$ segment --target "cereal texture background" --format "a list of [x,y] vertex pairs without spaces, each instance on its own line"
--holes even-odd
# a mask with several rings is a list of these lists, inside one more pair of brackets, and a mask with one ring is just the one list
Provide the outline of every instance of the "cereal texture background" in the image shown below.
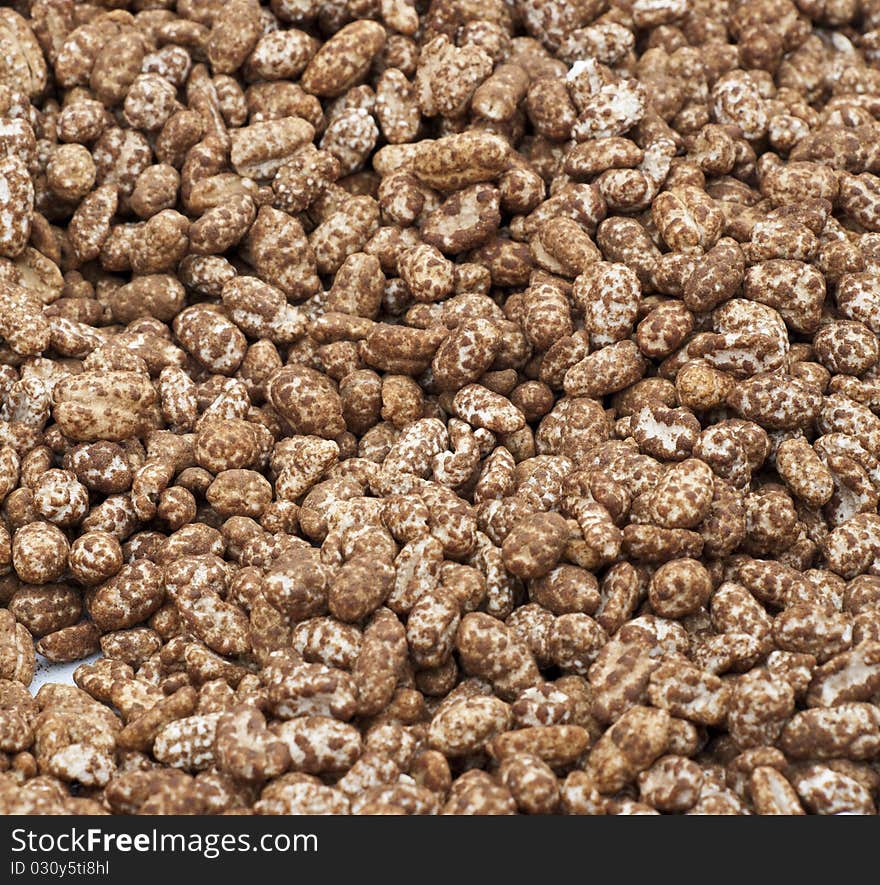
[[15,0],[0,8],[0,814],[876,814],[880,786],[880,0]]

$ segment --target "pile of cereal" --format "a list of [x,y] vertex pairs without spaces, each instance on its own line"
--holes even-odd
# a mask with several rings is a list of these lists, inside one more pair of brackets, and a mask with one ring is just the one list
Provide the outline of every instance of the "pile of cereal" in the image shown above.
[[[0,805],[3,813],[387,814],[875,814],[880,786],[880,0],[18,0],[0,10]],[[79,662],[74,685],[46,684],[30,695],[36,652],[52,662]]]

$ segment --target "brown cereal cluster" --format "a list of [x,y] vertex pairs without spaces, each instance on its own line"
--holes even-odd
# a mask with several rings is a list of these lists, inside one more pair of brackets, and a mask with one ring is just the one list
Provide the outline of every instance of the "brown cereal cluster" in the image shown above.
[[[880,3],[806,0],[380,0],[150,0],[27,0],[0,8],[0,812],[116,814],[876,814],[880,791]],[[78,662],[73,684],[29,690],[38,662]]]

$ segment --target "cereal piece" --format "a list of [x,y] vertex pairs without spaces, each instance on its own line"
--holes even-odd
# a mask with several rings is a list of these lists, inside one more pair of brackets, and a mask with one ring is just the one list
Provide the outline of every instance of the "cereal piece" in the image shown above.
[[48,660],[54,662],[70,662],[79,660],[95,653],[99,647],[98,641],[99,635],[98,631],[94,624],[87,622],[82,622],[75,625],[65,627],[44,636],[35,645],[36,651]]
[[165,597],[162,570],[150,560],[139,560],[119,569],[113,577],[97,587],[87,604],[90,615],[102,631],[116,630],[136,625],[144,621],[160,607]]
[[741,748],[755,747],[774,743],[794,709],[794,696],[790,685],[766,671],[755,669],[737,681],[731,694],[728,724],[731,735]]
[[617,792],[653,763],[663,752],[667,743],[671,717],[666,712],[637,705],[623,715],[600,739],[590,751],[587,762],[587,773],[592,779],[598,792],[607,794]]
[[[694,448],[700,432],[700,422],[687,409],[669,409],[655,401],[649,401],[633,414],[630,426],[631,432],[643,453],[664,460],[681,460],[687,458]],[[687,466],[691,471],[701,472],[693,458],[682,463],[682,470]],[[702,475],[697,484],[706,484],[706,478]],[[670,471],[671,476],[678,477],[681,471]]]
[[636,344],[631,341],[619,341],[587,356],[567,370],[564,377],[565,392],[571,397],[601,397],[628,387],[644,375],[646,364]]
[[783,442],[779,447],[776,454],[776,464],[777,470],[792,492],[812,508],[819,508],[830,499],[834,491],[833,479],[828,468],[821,460],[810,445],[804,439],[790,439]]
[[858,782],[828,767],[820,765],[810,765],[794,779],[798,795],[813,812],[819,814],[875,814],[876,810],[869,792]]
[[715,725],[724,721],[730,704],[730,691],[720,678],[710,673],[704,672],[684,661],[680,662],[670,660],[662,664],[651,673],[647,694],[653,704],[675,716],[703,725]]
[[58,527],[47,522],[34,521],[17,530],[13,538],[11,556],[12,564],[19,578],[26,583],[35,584],[46,584],[57,580],[66,568],[69,549],[69,544],[65,535]]
[[774,768],[767,766],[762,766],[754,769],[749,780],[749,791],[750,797],[758,813],[764,815],[801,815],[805,814],[797,795],[791,785],[781,773]]
[[482,428],[499,433],[509,433],[517,430],[524,425],[524,416],[508,399],[478,384],[471,384],[460,388],[453,401],[453,408],[458,416],[476,428]]
[[559,789],[556,777],[548,765],[536,756],[524,753],[506,758],[499,770],[499,775],[502,782],[509,789],[521,811],[530,814],[551,814],[555,812],[559,801]]
[[453,191],[471,185],[496,179],[509,165],[509,146],[503,138],[490,133],[477,130],[447,137],[421,145],[413,164],[413,172],[422,181],[431,187],[441,190]]
[[304,716],[281,723],[274,730],[279,741],[289,749],[292,770],[309,773],[334,772],[345,772],[357,759],[361,753],[362,744],[360,735],[354,727],[323,716]]
[[345,429],[345,421],[342,415],[342,404],[335,387],[330,379],[313,369],[303,366],[288,366],[273,373],[268,382],[267,389],[268,398],[279,412],[287,419],[298,433],[311,434],[332,439]]
[[248,243],[258,273],[264,281],[279,288],[293,301],[300,301],[314,294],[321,287],[316,272],[315,256],[302,228],[295,218],[264,204],[260,209],[249,232]]
[[81,598],[75,588],[63,585],[22,585],[9,602],[8,607],[18,622],[25,625],[32,635],[39,637],[78,623],[82,610]]
[[851,650],[837,654],[813,672],[807,695],[807,703],[811,706],[833,707],[849,701],[866,701],[875,693],[880,675],[880,645],[873,641],[866,641],[857,645]]
[[456,646],[465,668],[474,674],[492,681],[501,697],[513,698],[525,688],[538,684],[540,678],[533,657],[524,644],[499,621],[483,613],[470,613],[463,618],[457,635]]
[[553,725],[549,726],[537,726],[509,731],[493,740],[491,750],[493,756],[502,761],[520,753],[525,753],[536,756],[550,767],[562,767],[574,761],[587,749],[590,740],[589,733],[581,727],[574,725]]
[[714,487],[714,483],[711,473],[704,462],[694,458],[689,458],[670,468],[666,471],[649,497],[648,508],[656,525],[673,529],[688,529],[696,527],[705,517],[711,504]]
[[25,687],[29,686],[33,678],[35,667],[34,645],[33,640],[26,626],[17,622],[12,612],[5,609],[0,612],[0,678],[22,683]]
[[838,757],[857,759],[871,758],[877,751],[877,710],[872,704],[856,703],[845,703],[834,707],[809,709],[795,714],[785,726],[780,737],[780,746],[791,758],[828,759]]
[[334,97],[342,94],[364,77],[374,56],[382,50],[386,37],[384,29],[376,23],[368,21],[356,21],[339,30],[331,40],[327,41],[310,61],[303,74],[301,82],[305,90],[321,97]]
[[698,610],[708,601],[712,591],[712,583],[709,574],[700,562],[690,559],[681,559],[662,564],[652,576],[648,597],[654,611],[660,616],[670,618],[681,618]]
[[687,186],[676,190],[665,191],[658,196],[652,205],[652,217],[666,244],[675,251],[690,252],[704,252],[712,248],[719,239],[722,228],[722,214],[705,193],[694,187]]
[[692,761],[681,756],[662,756],[648,769],[637,776],[641,799],[652,807],[664,812],[683,812],[693,807],[700,796],[704,776],[702,770]]
[[3,196],[0,217],[0,255],[10,258],[15,258],[24,250],[30,235],[32,214],[34,205],[34,188],[24,162],[18,157],[11,155],[3,157],[0,161],[0,192]]
[[169,564],[166,568],[164,589],[170,599],[175,603],[182,618],[189,628],[210,648],[220,654],[241,654],[249,648],[249,634],[247,618],[239,608],[223,599],[221,591],[225,591],[226,575],[222,561],[211,555],[199,556],[185,556]]
[[511,722],[510,708],[496,697],[465,697],[440,709],[431,722],[428,733],[428,740],[431,746],[441,751],[449,758],[477,754],[498,734],[507,730]]
[[182,717],[169,723],[162,728],[155,737],[153,752],[157,759],[175,768],[193,771],[205,770],[215,763],[214,743],[218,722],[222,714],[217,712]]
[[480,246],[495,234],[501,219],[499,208],[500,204],[500,192],[486,184],[478,184],[456,192],[424,220],[421,230],[424,241],[448,254],[454,254]]
[[246,76],[250,80],[274,80],[295,79],[305,68],[319,47],[319,42],[300,30],[290,29],[273,31],[262,35],[248,57],[245,67]]
[[147,376],[128,371],[86,372],[65,380],[55,386],[53,415],[67,437],[79,441],[91,441],[100,440],[119,441],[144,434],[153,421],[152,409],[157,399],[155,391]]
[[755,421],[770,430],[788,430],[805,426],[815,419],[820,406],[820,397],[815,389],[796,378],[785,379],[779,376],[758,374],[737,386],[728,398],[728,403],[746,419]]
[[558,514],[552,512],[536,514],[526,517],[515,525],[505,540],[502,549],[505,567],[512,573],[522,578],[539,578],[547,574],[558,561],[568,537],[569,529],[565,520]]

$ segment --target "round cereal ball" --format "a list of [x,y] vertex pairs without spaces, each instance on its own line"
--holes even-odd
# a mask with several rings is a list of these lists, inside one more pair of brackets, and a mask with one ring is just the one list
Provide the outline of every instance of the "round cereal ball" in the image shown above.
[[652,577],[649,589],[649,601],[655,613],[662,617],[674,619],[683,617],[696,611],[708,602],[712,589],[712,580],[706,568],[696,560],[688,558],[682,558],[665,563],[659,567]]
[[13,539],[12,550],[13,566],[22,582],[32,584],[44,584],[57,580],[67,568],[69,547],[67,537],[58,527],[47,522],[38,521],[27,524],[16,531]]
[[686,811],[696,803],[699,797],[704,775],[702,769],[693,761],[682,756],[668,755],[661,758],[647,770],[639,774],[638,781],[641,798],[656,809],[671,813]]
[[813,348],[818,359],[831,373],[858,376],[875,366],[880,358],[880,342],[870,329],[861,322],[849,320],[838,320],[826,324],[814,335]]
[[538,578],[548,573],[558,562],[569,536],[568,522],[560,514],[553,512],[530,514],[518,522],[507,536],[502,547],[502,555],[505,568],[512,574],[522,578]]
[[46,179],[51,192],[60,199],[68,201],[76,201],[85,196],[93,187],[96,177],[96,168],[90,152],[83,144],[62,144],[54,150],[46,168]]
[[570,613],[558,617],[551,626],[549,650],[552,662],[565,672],[584,676],[608,639],[607,634],[597,622],[584,613]]
[[138,76],[129,88],[124,101],[123,111],[126,121],[134,128],[151,131],[160,129],[178,106],[175,87],[163,77],[153,73],[146,73]]
[[225,420],[206,421],[199,429],[195,440],[194,449],[195,460],[199,466],[216,474],[226,470],[246,468],[253,464],[259,455],[259,446],[255,431],[250,423],[242,419],[233,418]]
[[260,474],[253,470],[232,469],[219,473],[205,494],[209,503],[222,517],[226,518],[237,515],[258,518],[272,500],[273,493],[271,484]]
[[281,500],[271,502],[262,513],[260,519],[260,525],[267,531],[273,534],[280,533],[295,534],[299,525],[299,507],[292,501]]
[[126,491],[130,488],[132,479],[132,469],[125,450],[119,444],[104,440],[76,445],[64,455],[64,467],[74,473],[77,479],[89,489],[104,495],[118,494]]
[[41,517],[54,524],[63,527],[69,527],[79,524],[89,511],[89,496],[86,488],[70,470],[51,469],[44,472],[34,487],[34,506]]
[[157,516],[168,524],[172,531],[176,530],[193,521],[197,513],[197,505],[194,495],[189,490],[177,485],[164,490],[160,494],[157,509]]
[[123,566],[123,553],[119,541],[110,533],[103,531],[92,531],[85,533],[75,540],[71,546],[69,556],[69,568],[74,577],[83,584],[88,585],[98,584],[116,575]]
[[675,388],[681,405],[693,411],[705,411],[722,405],[735,386],[735,380],[733,376],[714,367],[699,358],[687,363],[676,375]]
[[173,209],[176,203],[180,179],[178,171],[172,165],[160,163],[145,169],[138,177],[131,199],[131,209],[141,218],[148,218],[165,209]]
[[33,493],[32,489],[22,486],[10,492],[3,502],[3,513],[11,531],[15,531],[23,526],[38,520],[38,516],[33,503]]
[[510,394],[510,401],[524,414],[526,421],[531,422],[538,420],[550,412],[553,407],[555,400],[552,389],[542,381],[531,380],[518,385]]
[[[203,367],[216,374],[232,375],[242,362],[247,349],[247,339],[241,330],[225,316],[214,310],[210,305],[198,304],[189,307],[179,313],[173,322],[173,328],[182,347]],[[207,213],[199,221],[204,221],[209,217]]]

